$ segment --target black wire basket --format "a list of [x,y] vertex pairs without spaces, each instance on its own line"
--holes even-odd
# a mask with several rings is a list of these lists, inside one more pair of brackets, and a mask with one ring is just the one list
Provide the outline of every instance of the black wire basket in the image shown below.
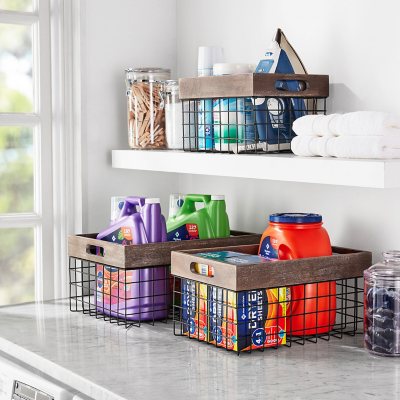
[[[322,295],[318,293],[314,296],[297,296],[295,302],[290,300],[290,288],[284,287],[268,289],[264,288],[239,292],[174,276],[174,334],[205,342],[215,346],[239,353],[278,347],[283,345],[291,347],[293,343],[300,344],[315,342],[320,339],[328,341],[332,338],[341,338],[345,335],[354,336],[362,325],[363,319],[363,287],[359,283],[357,278],[300,285],[296,285],[296,290],[306,293],[311,285],[321,289],[325,285],[332,289],[331,293]],[[319,308],[321,301],[327,306]],[[296,303],[296,309],[289,313],[294,307]]]
[[166,322],[171,310],[172,293],[171,289],[170,266],[140,268],[136,269],[126,269],[113,266],[70,257],[69,266],[70,311],[83,313],[128,328],[132,326],[139,326],[144,322],[153,324],[157,321]]
[[165,321],[171,316],[172,308],[172,286],[173,282],[170,273],[171,251],[176,250],[256,243],[260,241],[260,235],[251,233],[236,231],[231,231],[231,236],[226,238],[156,243],[123,246],[123,245],[96,239],[97,234],[70,235],[68,239],[69,269],[69,289],[70,311],[79,312],[128,328],[134,326],[139,326],[144,322],[153,324],[157,321]]
[[[238,353],[273,348],[323,340],[357,334],[362,326],[363,318],[363,286],[359,281],[363,271],[371,263],[371,252],[350,252],[334,248],[338,254],[333,256],[275,262],[270,265],[242,265],[234,266],[204,258],[193,252],[174,252],[172,257],[174,320],[174,334],[210,344],[220,348]],[[239,249],[253,254],[257,248],[253,246],[243,246]],[[323,279],[323,273],[328,267],[332,267],[330,274]],[[195,265],[201,265],[203,272],[199,275],[195,270]],[[223,249],[235,252],[234,247]]]
[[193,78],[185,78],[180,80],[180,98],[182,102],[183,124],[183,147],[184,151],[201,152],[253,153],[289,152],[291,148],[291,141],[295,135],[292,129],[292,124],[295,119],[308,114],[326,114],[326,100],[329,94],[329,77],[325,75],[305,75],[261,74],[257,73],[236,75]]

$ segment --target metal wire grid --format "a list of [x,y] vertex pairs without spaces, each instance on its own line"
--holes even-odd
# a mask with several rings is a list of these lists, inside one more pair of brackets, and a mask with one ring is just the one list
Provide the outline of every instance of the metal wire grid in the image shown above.
[[80,312],[111,323],[124,326],[128,328],[135,326],[140,327],[143,322],[153,324],[157,321],[166,322],[171,308],[171,285],[170,266],[128,270],[108,265],[103,265],[80,259],[69,257],[69,288],[70,312]]
[[182,100],[183,128],[183,147],[184,151],[199,152],[250,153],[277,153],[290,151],[290,144],[295,135],[292,129],[292,123],[298,117],[309,114],[326,114],[326,98],[297,98],[255,97],[249,98],[239,97],[232,98],[222,98]]
[[[297,308],[300,312],[289,312],[293,306],[293,301],[289,298],[272,301],[264,299],[262,303],[246,304],[246,311],[240,306],[239,297],[245,292],[233,292],[226,289],[188,280],[178,277],[174,277],[174,291],[173,295],[174,313],[174,334],[207,343],[240,354],[240,352],[263,351],[267,348],[291,347],[293,343],[303,345],[308,342],[315,343],[319,340],[329,341],[332,337],[340,339],[345,335],[353,336],[358,333],[358,329],[363,321],[363,288],[358,282],[358,278],[346,279],[330,282],[315,284],[317,289],[315,296],[307,296],[296,298]],[[268,314],[268,310],[277,306],[284,307],[288,312],[286,317],[279,313]],[[329,286],[329,292],[324,294],[318,293],[318,288],[325,284]],[[308,284],[295,286],[306,294]],[[325,298],[328,305],[319,310],[319,302]],[[293,328],[293,322],[303,321],[302,328]],[[267,289],[259,289],[245,293],[264,292]],[[214,291],[219,291],[219,296],[209,296]],[[279,326],[286,324],[285,331],[280,330]],[[244,321],[240,317],[244,313],[248,316]],[[260,320],[260,308],[265,313]],[[203,285],[206,291],[201,291],[199,285]],[[234,304],[228,299],[234,297]],[[315,306],[310,307],[314,299]],[[328,318],[328,322],[322,322]]]

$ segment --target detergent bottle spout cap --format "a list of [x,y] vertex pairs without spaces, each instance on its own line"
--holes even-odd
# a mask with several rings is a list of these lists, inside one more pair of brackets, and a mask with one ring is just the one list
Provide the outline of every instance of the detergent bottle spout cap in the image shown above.
[[161,200],[160,202],[160,198],[146,198],[145,200],[145,204],[160,204]]
[[211,198],[212,201],[223,201],[225,200],[225,196],[223,195],[212,195]]

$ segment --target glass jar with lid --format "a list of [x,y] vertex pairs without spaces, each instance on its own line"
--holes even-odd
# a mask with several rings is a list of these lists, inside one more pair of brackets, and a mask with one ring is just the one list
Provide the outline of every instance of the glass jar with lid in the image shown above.
[[167,80],[165,83],[165,113],[166,129],[167,147],[170,149],[182,149],[183,147],[182,115],[182,104],[179,98],[179,85],[178,81],[174,80]]
[[170,78],[170,70],[159,68],[138,68],[134,69],[127,69],[125,72],[125,78],[127,90],[128,135],[129,142],[129,146],[134,149],[163,149],[167,147],[165,127],[165,116],[163,92],[164,82]]
[[364,340],[366,348],[371,352],[375,354],[389,356],[400,356],[400,251],[388,251],[383,253],[384,260],[372,266],[364,272]]

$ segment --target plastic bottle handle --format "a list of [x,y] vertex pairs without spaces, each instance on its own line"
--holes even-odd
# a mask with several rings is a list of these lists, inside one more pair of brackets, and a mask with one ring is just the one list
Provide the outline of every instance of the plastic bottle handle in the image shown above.
[[195,211],[195,206],[193,205],[197,202],[208,204],[211,200],[211,196],[209,195],[193,194],[192,194],[185,196],[185,198],[184,203],[181,209],[181,214],[185,214],[186,212],[190,212],[190,213]]
[[211,195],[195,194],[190,194],[185,197],[185,202],[188,198],[189,201],[196,202],[201,202],[206,203],[210,202],[211,198]]
[[128,196],[130,197],[126,197],[125,201],[130,204],[138,206],[143,207],[145,203],[145,199],[144,197],[134,196]]

